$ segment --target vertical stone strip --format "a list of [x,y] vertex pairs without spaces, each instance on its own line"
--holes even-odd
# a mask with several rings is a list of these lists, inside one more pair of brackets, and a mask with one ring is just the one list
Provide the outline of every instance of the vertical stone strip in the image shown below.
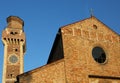
[[6,42],[2,39],[2,41],[3,41],[5,45],[4,46],[4,59],[3,72],[2,83],[5,83],[6,79],[5,80],[6,74],[6,69],[5,71],[7,64],[7,59],[6,61],[7,57],[7,48],[8,46]]
[[24,67],[23,62],[24,64],[23,56],[24,58],[23,49],[23,42],[20,42],[20,74],[23,73],[23,69]]

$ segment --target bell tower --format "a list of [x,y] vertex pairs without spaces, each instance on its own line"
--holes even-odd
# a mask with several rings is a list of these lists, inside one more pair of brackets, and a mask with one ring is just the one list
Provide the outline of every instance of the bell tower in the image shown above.
[[26,43],[25,36],[23,28],[24,24],[23,20],[16,16],[9,16],[7,19],[7,27],[3,30],[2,35],[2,40],[4,47],[4,57],[3,70],[3,74],[2,83],[14,83],[16,80],[16,76],[22,73],[23,73],[24,62],[23,57],[24,59],[24,54],[26,50]]

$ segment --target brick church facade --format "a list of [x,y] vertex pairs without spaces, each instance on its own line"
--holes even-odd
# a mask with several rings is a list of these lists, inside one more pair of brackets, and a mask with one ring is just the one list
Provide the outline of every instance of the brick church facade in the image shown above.
[[95,17],[93,16],[91,16],[91,17],[65,26],[61,27],[58,32],[55,39],[49,58],[47,64],[43,66],[24,73],[17,76],[17,81],[14,83],[120,83],[120,35],[115,32]]
[[[17,77],[19,83],[120,83],[120,36],[109,28],[109,27],[104,24],[95,17],[93,16],[87,19],[64,26],[60,28],[57,35],[52,49],[49,57],[47,65],[22,74]],[[99,50],[100,52],[102,54],[99,54]],[[99,55],[94,55],[97,54]],[[102,48],[102,52],[101,50]],[[95,54],[94,52],[95,50]]]

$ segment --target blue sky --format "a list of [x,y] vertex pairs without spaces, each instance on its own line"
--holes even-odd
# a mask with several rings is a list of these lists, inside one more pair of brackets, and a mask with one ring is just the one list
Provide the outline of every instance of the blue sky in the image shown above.
[[[26,34],[27,45],[27,49],[26,53],[24,57],[24,70],[25,72],[36,68],[46,64],[47,60],[53,44],[56,34],[59,28],[60,27],[86,18],[90,17],[90,10],[92,7],[94,16],[95,16],[104,23],[112,29],[119,34],[120,34],[120,0],[1,0],[0,3],[0,38],[1,36],[2,30],[7,26],[6,19],[7,17],[11,15],[18,16],[23,19],[25,24],[24,29],[24,30]],[[4,53],[2,41],[0,41],[0,83],[2,83],[1,81],[2,77],[3,59],[3,51]]]

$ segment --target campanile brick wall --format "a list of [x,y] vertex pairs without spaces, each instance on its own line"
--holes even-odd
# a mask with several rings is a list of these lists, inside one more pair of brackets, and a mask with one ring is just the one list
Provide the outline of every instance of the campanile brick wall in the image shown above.
[[19,17],[13,16],[9,16],[7,19],[7,26],[2,32],[2,39],[4,46],[4,54],[3,73],[2,83],[14,83],[16,80],[16,76],[22,73],[23,73],[23,57],[25,56],[23,56],[25,52],[25,49],[24,48],[26,44],[25,43],[26,39],[25,41],[25,35],[23,31],[24,22]]

